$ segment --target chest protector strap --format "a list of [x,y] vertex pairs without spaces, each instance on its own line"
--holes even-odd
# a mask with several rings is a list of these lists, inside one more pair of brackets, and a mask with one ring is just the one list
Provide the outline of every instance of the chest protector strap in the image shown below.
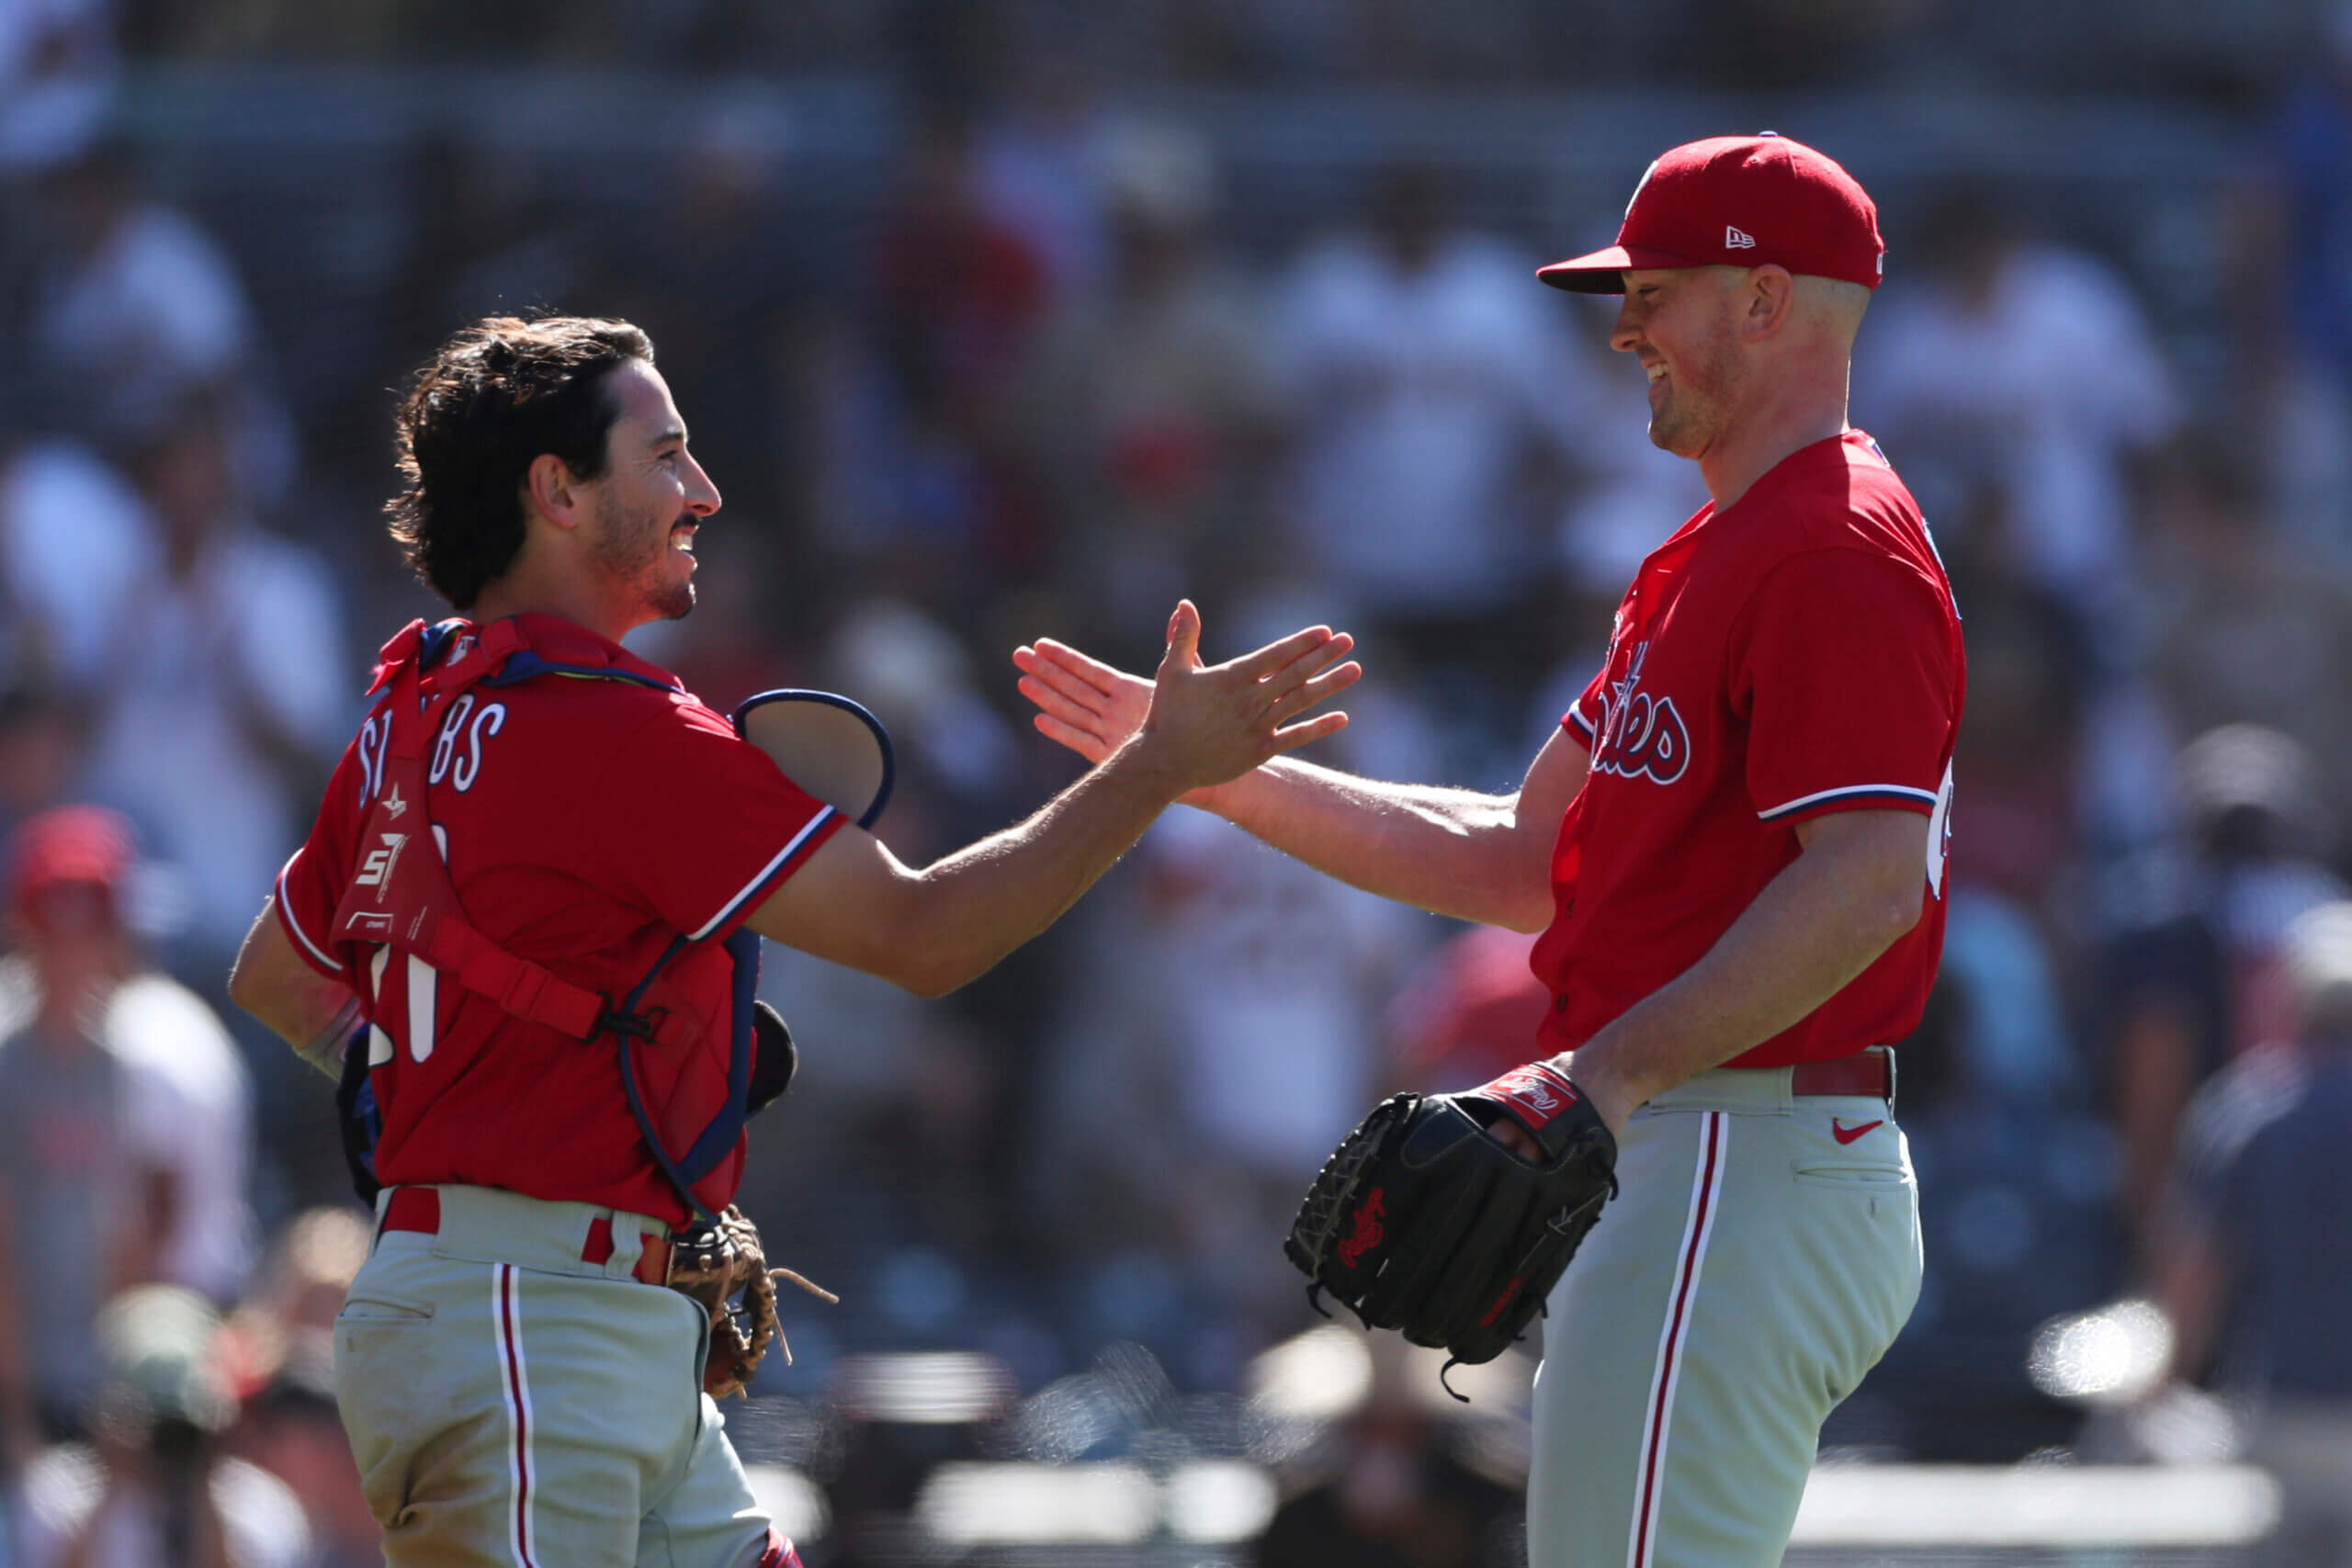
[[[678,937],[628,996],[618,1004],[495,943],[469,920],[450,876],[440,835],[427,814],[430,742],[453,701],[478,685],[504,686],[542,675],[618,680],[670,691],[667,684],[625,670],[553,664],[529,649],[514,622],[502,619],[450,650],[452,626],[413,622],[385,647],[370,693],[390,687],[379,784],[358,841],[356,863],[330,928],[330,941],[353,974],[366,973],[369,948],[379,944],[415,957],[509,1013],[589,1043],[610,1034],[618,1045],[624,1090],[650,1152],[691,1211],[708,1218],[711,1207],[695,1189],[730,1153],[744,1125],[754,1043],[752,1003],[758,975],[758,938],[746,930],[723,944],[735,966],[727,1100],[681,1158],[665,1148],[640,1086],[631,1047],[639,1042],[684,1051],[703,1032],[695,1020],[657,1006],[639,1011],[664,968],[688,946]],[[433,668],[446,650],[456,655]]]
[[444,639],[428,637],[419,622],[389,645],[373,690],[392,686],[379,787],[360,837],[359,859],[330,929],[332,942],[345,948],[381,943],[416,957],[510,1013],[585,1041],[602,1032],[606,999],[492,943],[468,919],[449,876],[442,845],[427,814],[429,740],[453,700],[492,673],[522,643],[512,623],[500,622],[452,665],[428,674],[422,667]]

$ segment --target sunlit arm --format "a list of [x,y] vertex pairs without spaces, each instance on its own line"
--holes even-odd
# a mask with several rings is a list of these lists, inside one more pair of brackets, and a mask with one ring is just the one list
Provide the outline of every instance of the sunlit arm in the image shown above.
[[319,974],[297,953],[277,916],[274,894],[266,903],[243,942],[229,978],[229,998],[300,1053],[310,1051],[341,1020],[356,1017],[356,998],[349,987]]
[[1776,876],[1697,964],[1614,1020],[1573,1054],[1571,1071],[1614,1131],[1634,1108],[1793,1026],[1849,983],[1917,923],[1922,910],[1928,818],[1905,810],[1838,812],[1798,826],[1803,852]]

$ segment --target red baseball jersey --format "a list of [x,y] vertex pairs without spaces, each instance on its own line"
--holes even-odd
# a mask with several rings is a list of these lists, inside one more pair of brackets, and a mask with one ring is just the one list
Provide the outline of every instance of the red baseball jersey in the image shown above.
[[1795,826],[1825,813],[1860,808],[1912,809],[1930,818],[1921,919],[1865,971],[1799,1023],[1726,1064],[1755,1068],[1837,1057],[1903,1038],[1917,1027],[1941,953],[1952,755],[1966,685],[1961,631],[1949,584],[1918,508],[1872,439],[1855,430],[1792,453],[1726,509],[1703,508],[1646,559],[1619,609],[1605,664],[1562,722],[1592,750],[1589,778],[1564,817],[1551,867],[1556,915],[1530,958],[1554,998],[1540,1036],[1548,1053],[1572,1048],[1697,962],[1800,850]]
[[[661,682],[662,690],[624,681],[546,674],[507,687],[479,686],[451,704],[428,761],[429,814],[467,917],[492,942],[592,991],[625,998],[680,934],[693,942],[664,971],[706,1016],[729,1017],[731,962],[718,944],[842,825],[838,814],[800,789],[671,675],[581,626],[551,615],[518,616],[532,649],[550,662],[606,665]],[[379,946],[368,974],[348,974],[326,937],[355,866],[356,843],[382,784],[390,693],[373,709],[335,771],[310,836],[278,876],[276,907],[290,942],[313,967],[353,987],[369,1015],[373,1083],[384,1120],[375,1166],[385,1184],[470,1183],[684,1221],[688,1211],[651,1158],[628,1105],[612,1040],[590,1043],[516,1017],[411,956]],[[741,1140],[716,1174],[730,1190],[741,1176]]]

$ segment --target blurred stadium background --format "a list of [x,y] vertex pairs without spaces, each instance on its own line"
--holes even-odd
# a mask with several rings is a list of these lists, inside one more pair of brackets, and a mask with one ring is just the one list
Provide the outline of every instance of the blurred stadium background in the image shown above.
[[[1333,761],[1382,774],[1506,787],[1585,677],[1631,565],[1700,501],[1694,474],[1644,442],[1636,376],[1605,351],[1606,309],[1535,287],[1535,264],[1606,240],[1645,161],[1690,137],[1774,127],[1840,157],[1878,195],[1891,249],[1853,399],[1928,506],[1967,615],[1971,661],[1943,984],[1901,1071],[1929,1241],[1927,1291],[1903,1341],[1831,1426],[1791,1562],[2352,1562],[2352,1102],[2284,1020],[2278,939],[2352,871],[2352,11],[2324,0],[0,0],[0,829],[75,802],[125,812],[142,846],[117,899],[143,976],[78,1029],[41,1010],[42,990],[121,962],[105,919],[18,947],[0,974],[0,1552],[18,1565],[185,1563],[210,1507],[242,1565],[376,1562],[323,1383],[323,1327],[365,1244],[318,1083],[224,1004],[224,965],[356,718],[368,653],[428,601],[382,534],[392,389],[442,335],[483,312],[551,307],[643,323],[728,503],[703,543],[702,608],[641,643],[715,705],[779,683],[850,692],[893,728],[905,769],[883,836],[919,859],[1014,818],[1075,769],[1027,728],[1006,651],[1039,634],[1141,662],[1178,592],[1202,601],[1214,658],[1308,618],[1355,629],[1369,671]],[[1519,1562],[1527,1359],[1484,1370],[1468,1407],[1436,1392],[1429,1364],[1311,1317],[1275,1243],[1298,1184],[1366,1104],[1392,1087],[1461,1088],[1520,1055],[1531,1008],[1523,941],[1370,904],[1181,810],[1059,928],[966,992],[934,1005],[773,950],[765,987],[804,1043],[804,1083],[757,1131],[744,1203],[841,1309],[786,1302],[795,1365],[774,1359],[729,1426],[813,1568],[916,1563],[1483,1568]]]

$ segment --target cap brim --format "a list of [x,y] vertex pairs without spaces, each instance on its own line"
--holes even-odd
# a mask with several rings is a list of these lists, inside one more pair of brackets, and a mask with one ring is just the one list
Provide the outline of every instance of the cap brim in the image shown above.
[[1688,268],[1706,264],[1660,252],[1614,246],[1538,268],[1535,276],[1544,283],[1566,291],[1597,294],[1623,294],[1623,273],[1629,270]]

